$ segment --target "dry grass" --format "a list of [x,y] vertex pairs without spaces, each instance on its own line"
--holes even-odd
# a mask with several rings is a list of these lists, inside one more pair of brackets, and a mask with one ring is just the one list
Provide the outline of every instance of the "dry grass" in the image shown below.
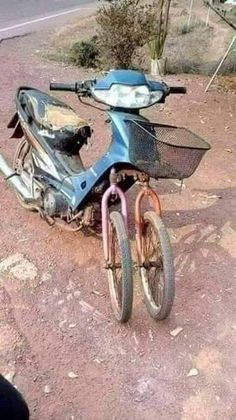
[[[206,8],[200,6],[195,8],[195,12],[193,16],[190,28],[186,30],[186,24],[188,16],[188,10],[186,7],[186,1],[180,0],[176,0],[172,2],[171,15],[171,23],[168,37],[166,42],[164,54],[167,58],[167,72],[173,74],[187,73],[212,74],[230,42],[232,35],[231,30],[212,13],[210,20],[210,26],[206,27],[204,20],[206,16]],[[72,24],[59,31],[52,39],[51,46],[46,50],[47,57],[59,61],[68,62],[70,59],[70,50],[73,44],[84,39],[88,40],[96,34],[96,23],[95,16],[91,16],[86,18],[80,18]],[[148,72],[150,68],[149,48],[145,47],[139,50],[139,53],[133,65],[140,68]],[[236,72],[236,58],[235,53],[231,53],[224,64],[221,71],[222,73],[227,74]]]
[[48,58],[53,60],[66,62],[70,61],[70,51],[73,45],[77,42],[82,40],[89,39],[96,34],[96,25],[95,16],[94,15],[84,18],[79,18],[73,23],[64,27],[59,31],[55,33],[51,40],[50,45],[45,52],[45,54]]
[[235,94],[236,96],[236,76],[223,76],[225,77],[219,76],[221,77],[217,77],[215,84],[216,84],[220,91],[222,91]]

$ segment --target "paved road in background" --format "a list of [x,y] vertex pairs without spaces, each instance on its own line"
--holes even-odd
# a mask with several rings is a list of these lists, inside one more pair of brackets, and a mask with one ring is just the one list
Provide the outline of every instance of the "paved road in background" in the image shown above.
[[47,22],[51,24],[64,16],[70,16],[92,6],[93,0],[20,0],[0,0],[0,38],[21,34],[33,29],[34,31],[40,25]]

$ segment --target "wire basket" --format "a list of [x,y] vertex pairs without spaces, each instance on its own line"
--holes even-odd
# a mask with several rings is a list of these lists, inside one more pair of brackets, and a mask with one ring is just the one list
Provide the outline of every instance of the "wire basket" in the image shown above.
[[142,171],[149,174],[154,179],[163,178],[182,179],[190,177],[194,173],[206,151],[210,149],[210,145],[201,138],[189,130],[184,128],[141,121],[128,120],[126,121],[129,132],[130,144],[130,160],[132,164]]

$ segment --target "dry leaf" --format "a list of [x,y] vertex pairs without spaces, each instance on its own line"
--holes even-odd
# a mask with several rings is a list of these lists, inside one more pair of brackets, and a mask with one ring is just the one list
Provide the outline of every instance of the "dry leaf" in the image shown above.
[[172,337],[176,337],[179,333],[183,331],[183,328],[182,327],[178,327],[176,328],[170,332],[170,334]]
[[189,377],[197,376],[199,373],[197,369],[195,368],[191,368],[193,369],[190,369],[189,373],[186,375]]
[[78,378],[78,375],[72,371],[68,373],[68,377],[71,379],[75,379]]
[[51,391],[51,389],[49,385],[46,385],[44,388],[44,390],[45,394],[49,394]]

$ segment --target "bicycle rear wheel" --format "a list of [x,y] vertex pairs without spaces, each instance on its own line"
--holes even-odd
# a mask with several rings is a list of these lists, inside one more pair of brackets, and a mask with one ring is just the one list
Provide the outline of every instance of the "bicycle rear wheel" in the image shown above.
[[155,320],[163,320],[170,314],[174,300],[175,290],[175,284],[174,265],[171,246],[168,233],[161,218],[153,211],[146,211],[143,217],[142,240],[142,246],[144,257],[144,263],[140,268],[140,272],[144,294],[144,300],[149,313]]

